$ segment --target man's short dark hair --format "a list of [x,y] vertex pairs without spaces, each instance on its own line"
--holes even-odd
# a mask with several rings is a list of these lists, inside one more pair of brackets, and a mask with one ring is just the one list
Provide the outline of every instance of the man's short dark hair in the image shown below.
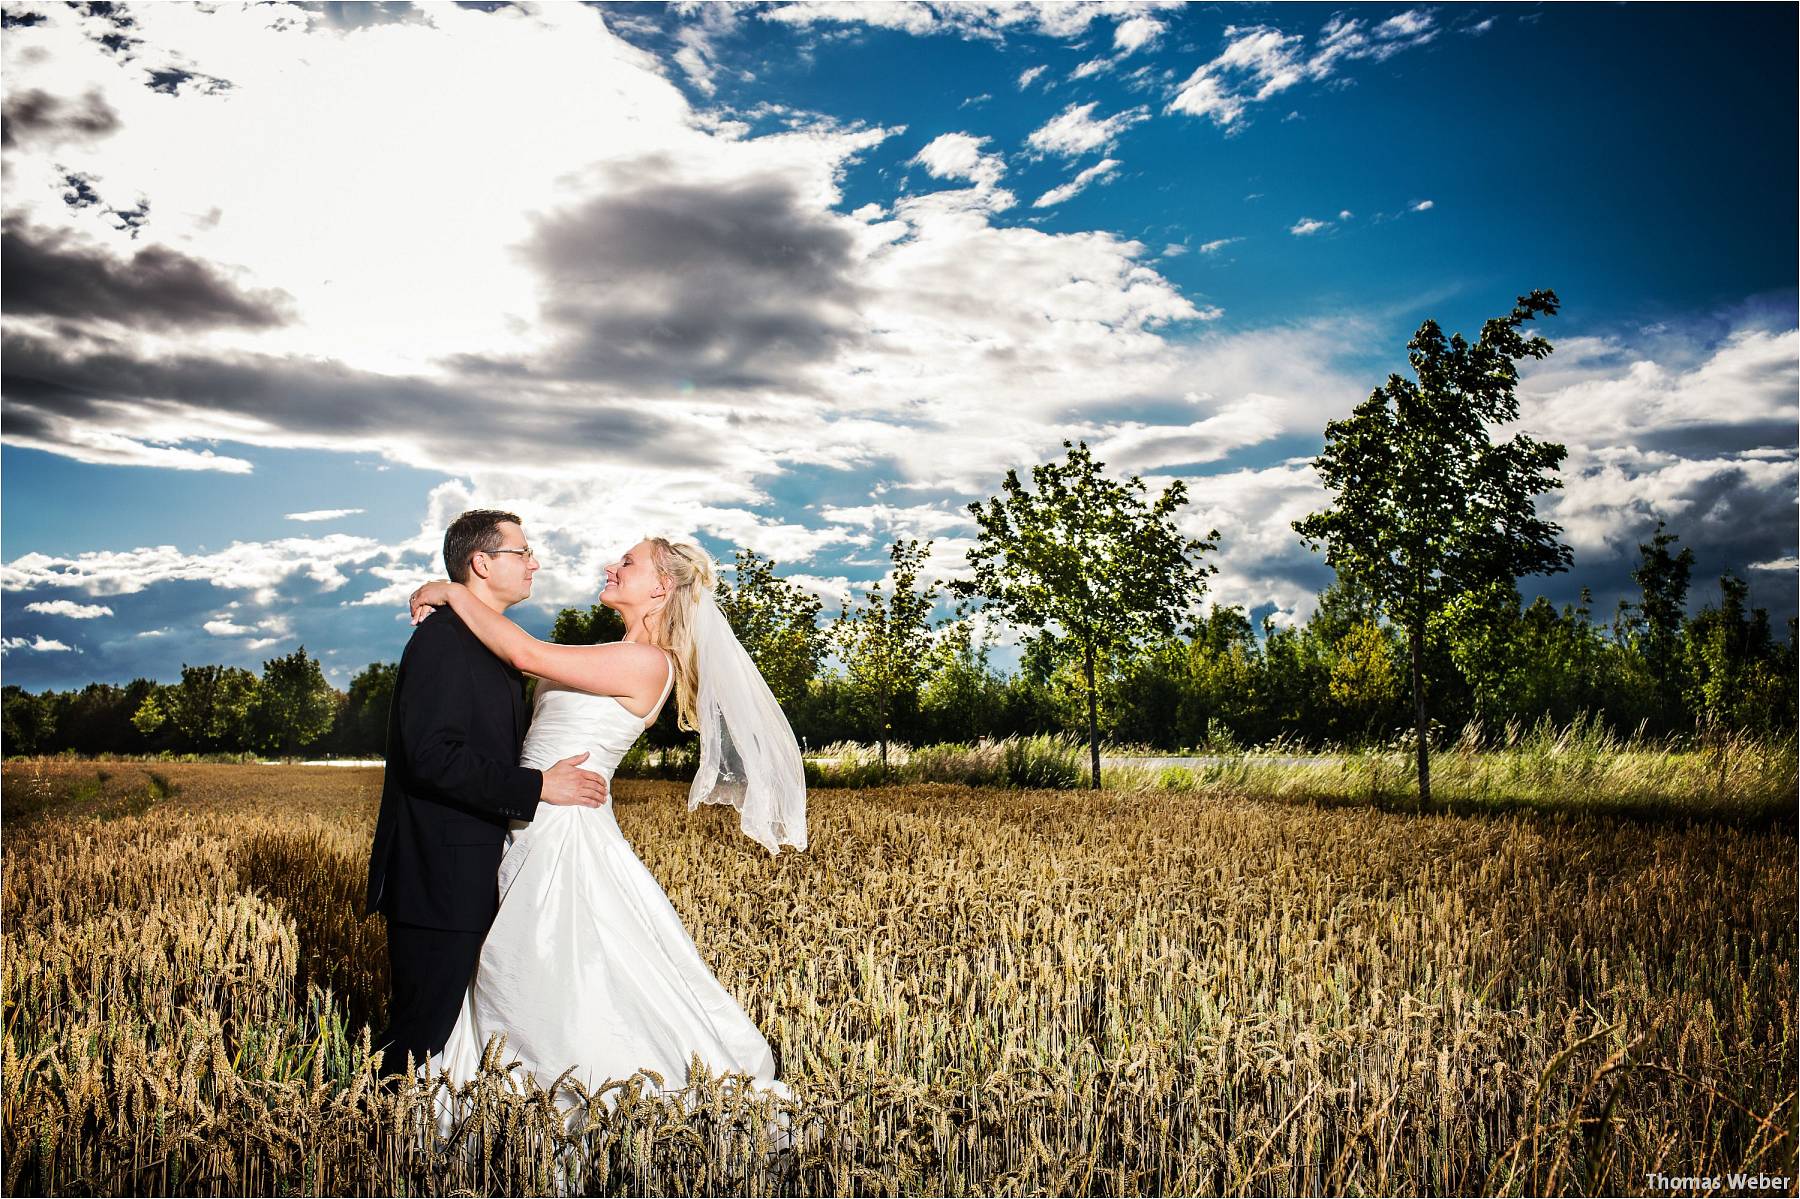
[[497,526],[504,521],[522,525],[519,515],[497,510],[472,510],[463,513],[452,522],[446,532],[444,542],[444,561],[448,575],[454,582],[467,583],[470,561],[474,553],[498,549],[504,539]]

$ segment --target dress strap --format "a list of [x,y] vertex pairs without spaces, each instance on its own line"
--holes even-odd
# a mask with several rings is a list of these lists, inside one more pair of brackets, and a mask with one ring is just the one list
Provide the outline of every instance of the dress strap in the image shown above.
[[644,727],[649,728],[651,724],[660,713],[675,683],[675,665],[673,656],[666,651],[663,651],[668,659],[668,679],[662,693],[653,709],[651,715],[644,721]]

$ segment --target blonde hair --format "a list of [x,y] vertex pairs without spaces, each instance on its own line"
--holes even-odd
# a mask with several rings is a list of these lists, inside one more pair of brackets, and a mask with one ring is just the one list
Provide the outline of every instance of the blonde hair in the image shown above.
[[649,623],[650,641],[674,657],[676,677],[675,691],[680,729],[697,731],[698,666],[693,624],[696,606],[703,596],[713,593],[717,582],[716,568],[704,550],[690,543],[676,543],[660,537],[646,538],[652,548],[652,557],[658,574],[671,580],[663,605],[657,609],[658,619]]

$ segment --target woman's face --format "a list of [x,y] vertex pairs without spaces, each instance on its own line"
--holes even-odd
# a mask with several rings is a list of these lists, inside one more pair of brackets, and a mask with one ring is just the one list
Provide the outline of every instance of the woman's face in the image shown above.
[[655,564],[653,547],[647,539],[631,547],[620,558],[604,566],[604,585],[599,597],[601,603],[611,608],[647,609],[658,606],[666,592],[666,580],[658,574]]

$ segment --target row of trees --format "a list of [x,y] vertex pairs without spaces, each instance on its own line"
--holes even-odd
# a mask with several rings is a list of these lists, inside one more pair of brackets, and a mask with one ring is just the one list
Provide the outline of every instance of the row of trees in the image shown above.
[[77,691],[30,694],[15,686],[4,687],[3,736],[7,754],[84,753],[264,754],[290,757],[316,753],[357,754],[381,751],[396,665],[373,663],[353,679],[347,693],[329,685],[318,662],[301,646],[290,654],[265,661],[260,676],[244,668],[215,665],[182,666],[180,682],[166,685],[140,678],[122,686],[97,682]]
[[[1387,740],[1412,722],[1408,643],[1404,631],[1385,620],[1369,592],[1344,579],[1327,588],[1305,625],[1256,629],[1241,608],[1217,605],[1179,631],[1096,656],[1091,707],[1084,655],[1059,655],[1034,642],[1014,673],[992,665],[993,641],[966,605],[935,624],[930,617],[939,588],[919,582],[929,542],[892,545],[893,581],[826,620],[819,599],[777,574],[777,563],[748,550],[737,553],[736,584],[722,589],[721,605],[803,739],[815,746],[841,740],[924,743],[1055,731],[1165,749],[1261,743],[1279,737],[1314,745]],[[1710,727],[1777,732],[1795,726],[1795,622],[1777,639],[1765,610],[1749,608],[1746,583],[1727,572],[1717,599],[1687,614],[1693,554],[1660,525],[1633,573],[1641,593],[1598,623],[1586,601],[1557,608],[1542,597],[1523,605],[1516,590],[1499,590],[1455,607],[1425,630],[1427,700],[1439,723],[1457,729],[1476,719],[1488,730],[1593,712],[1620,733],[1683,734]],[[372,663],[339,693],[303,648],[265,663],[262,673],[214,665],[184,667],[178,683],[94,684],[77,691],[36,693],[5,687],[3,736],[7,753],[223,753],[381,755],[396,666]],[[590,643],[619,637],[616,613],[599,606],[559,613],[551,637],[565,643]],[[668,746],[684,739],[667,711],[650,738]]]

